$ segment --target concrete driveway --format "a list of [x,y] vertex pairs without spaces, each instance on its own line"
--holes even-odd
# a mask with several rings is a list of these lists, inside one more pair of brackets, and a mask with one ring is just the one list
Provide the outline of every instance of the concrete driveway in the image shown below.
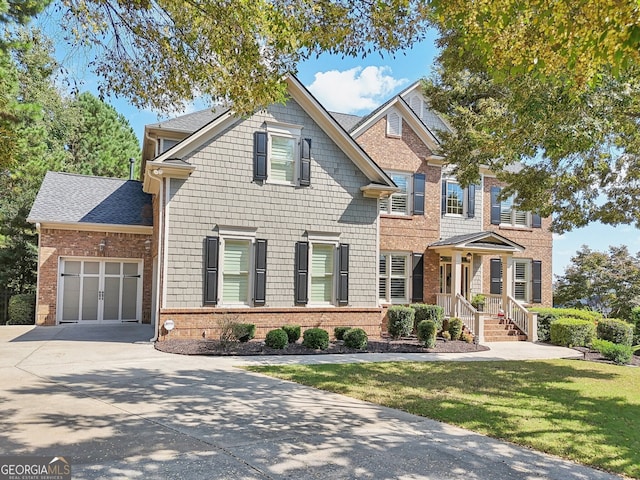
[[1,415],[0,454],[62,455],[71,462],[73,479],[466,479],[545,479],[572,480],[620,478],[433,421],[344,397],[242,371],[232,366],[241,360],[168,355],[155,351],[148,341],[152,330],[147,326],[125,325],[104,327],[0,327]]

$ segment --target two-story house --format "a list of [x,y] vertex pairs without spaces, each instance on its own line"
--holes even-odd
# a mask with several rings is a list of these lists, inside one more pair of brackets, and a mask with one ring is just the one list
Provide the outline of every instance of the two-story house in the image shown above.
[[506,313],[532,340],[536,337],[525,304],[551,305],[551,240],[547,219],[513,209],[513,199],[498,201],[500,185],[489,171],[484,170],[480,184],[461,188],[443,158],[438,156],[438,132],[449,127],[429,109],[416,83],[365,117],[330,113],[293,77],[287,78],[290,100],[284,105],[274,105],[243,118],[226,109],[200,111],[145,127],[141,182],[54,173],[47,174],[29,217],[40,231],[39,279],[37,301],[37,324],[139,321],[154,323],[158,337],[214,338],[224,320],[256,323],[258,336],[290,322],[307,327],[361,326],[371,335],[380,335],[387,305],[420,302],[441,304],[449,316],[460,316],[479,339],[485,340],[485,318],[468,303],[475,293],[487,294],[487,314]]

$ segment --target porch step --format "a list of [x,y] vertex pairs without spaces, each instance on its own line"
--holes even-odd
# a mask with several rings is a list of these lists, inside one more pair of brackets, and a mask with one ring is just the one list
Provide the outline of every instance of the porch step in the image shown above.
[[512,322],[503,318],[494,317],[492,318],[485,319],[484,324],[484,341],[488,342],[511,341],[527,341],[527,336],[520,331]]

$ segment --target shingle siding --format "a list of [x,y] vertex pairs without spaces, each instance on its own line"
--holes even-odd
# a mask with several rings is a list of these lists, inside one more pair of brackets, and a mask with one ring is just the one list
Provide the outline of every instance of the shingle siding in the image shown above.
[[[207,235],[215,235],[217,225],[257,228],[256,237],[268,240],[266,305],[273,307],[293,307],[294,258],[295,242],[304,239],[304,231],[340,232],[340,242],[350,244],[350,307],[375,307],[377,299],[376,271],[377,265],[376,232],[377,207],[376,200],[363,197],[360,187],[369,183],[361,172],[295,102],[289,101],[287,105],[276,105],[239,122],[183,159],[196,166],[195,172],[186,180],[170,180],[168,268],[166,286],[168,308],[189,308],[202,306],[203,282],[202,278],[203,240]],[[253,132],[264,129],[264,121],[303,125],[302,137],[312,139],[311,186],[303,187],[253,182]]]

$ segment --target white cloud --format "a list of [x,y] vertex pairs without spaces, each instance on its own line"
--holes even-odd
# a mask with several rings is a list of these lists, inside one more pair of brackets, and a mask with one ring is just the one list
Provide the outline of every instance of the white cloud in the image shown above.
[[389,97],[394,90],[408,83],[408,79],[395,79],[391,74],[391,68],[383,66],[369,66],[365,68],[357,67],[344,71],[333,70],[316,73],[313,83],[308,87],[311,92],[327,110],[343,113],[352,113],[370,111],[374,109]]
[[553,233],[552,235],[553,241],[556,241],[563,240],[566,238],[564,234]]

